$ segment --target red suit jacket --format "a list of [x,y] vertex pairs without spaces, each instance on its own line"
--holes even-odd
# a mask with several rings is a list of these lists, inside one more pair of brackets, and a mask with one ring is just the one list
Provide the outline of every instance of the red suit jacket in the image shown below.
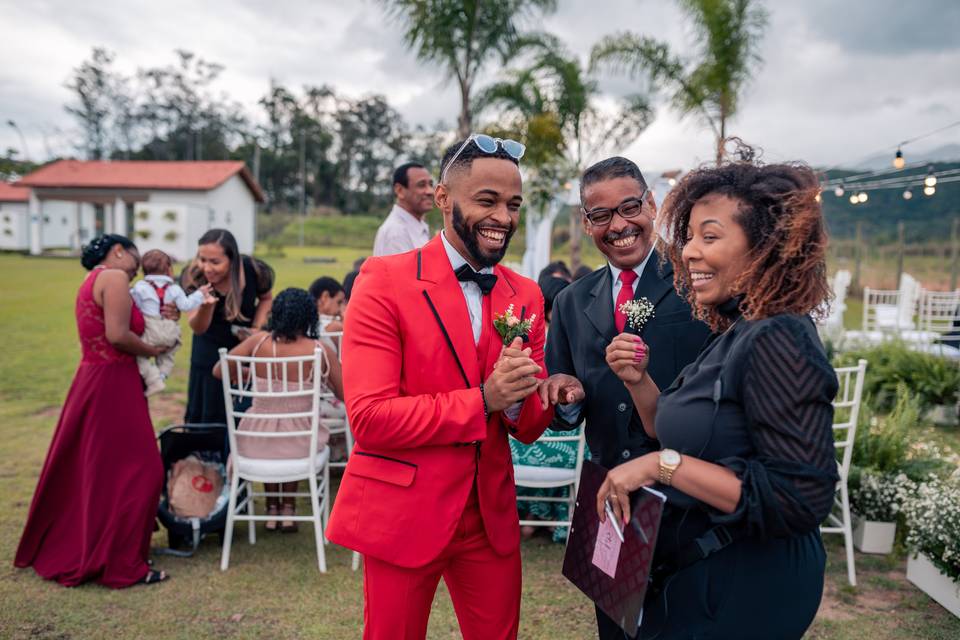
[[345,321],[343,351],[343,378],[347,411],[356,443],[344,474],[326,532],[331,541],[401,567],[420,567],[436,558],[451,540],[475,481],[488,542],[498,554],[508,554],[519,545],[519,527],[508,433],[527,444],[537,439],[552,420],[552,408],[543,411],[536,393],[526,399],[515,424],[498,412],[485,419],[479,384],[490,375],[503,343],[492,324],[492,316],[514,305],[514,314],[537,315],[527,342],[537,363],[543,368],[544,325],[542,295],[535,283],[498,264],[493,270],[499,279],[490,294],[483,297],[483,331],[479,345],[475,344],[465,298],[439,235],[418,251],[366,260],[358,277]]

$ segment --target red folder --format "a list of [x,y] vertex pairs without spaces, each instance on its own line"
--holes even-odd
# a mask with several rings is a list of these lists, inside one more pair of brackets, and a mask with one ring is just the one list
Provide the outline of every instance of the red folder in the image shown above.
[[600,525],[596,504],[597,493],[607,474],[606,469],[590,461],[584,461],[579,486],[576,504],[567,543],[562,573],[631,637],[636,635],[640,622],[665,498],[661,493],[645,489],[631,494],[631,521],[622,530],[623,537],[613,577],[594,563]]

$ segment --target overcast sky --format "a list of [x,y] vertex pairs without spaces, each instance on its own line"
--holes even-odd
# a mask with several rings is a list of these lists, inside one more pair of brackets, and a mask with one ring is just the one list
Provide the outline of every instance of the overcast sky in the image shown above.
[[[173,49],[183,48],[226,66],[216,88],[242,103],[252,117],[259,118],[256,103],[273,77],[289,87],[329,84],[346,94],[384,93],[411,123],[431,126],[440,119],[451,125],[457,120],[458,95],[439,70],[421,65],[404,48],[400,33],[371,0],[244,0],[200,3],[190,0],[157,2],[48,0],[0,1],[0,148],[21,148],[20,138],[6,122],[14,119],[26,137],[32,159],[44,158],[45,142],[53,153],[70,154],[69,137],[59,133],[75,126],[62,107],[72,98],[63,84],[94,46],[104,46],[117,54],[116,69],[131,74],[139,67],[162,66],[173,62]],[[762,148],[767,160],[802,159],[819,166],[852,164],[886,149],[892,155],[898,142],[960,120],[960,2],[953,0],[766,0],[771,20],[762,45],[763,65],[748,88],[729,131]],[[669,0],[561,0],[559,10],[542,25],[585,59],[593,43],[605,34],[624,29],[664,39],[680,53],[693,53],[691,33]],[[647,169],[688,168],[711,157],[712,135],[694,119],[681,120],[660,100],[655,122],[622,152]],[[904,148],[908,158],[927,149],[960,142],[960,127]],[[616,95],[635,91],[642,85],[628,78],[605,76],[601,87]]]

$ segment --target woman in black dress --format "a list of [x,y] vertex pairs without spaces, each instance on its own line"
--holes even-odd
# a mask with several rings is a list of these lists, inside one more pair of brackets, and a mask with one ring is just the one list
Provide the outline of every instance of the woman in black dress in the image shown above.
[[825,263],[826,239],[815,173],[804,166],[737,163],[690,173],[670,194],[664,210],[664,235],[670,239],[666,252],[673,264],[678,290],[686,293],[696,314],[716,332],[694,363],[685,368],[671,386],[661,393],[645,372],[648,359],[657,357],[635,335],[618,335],[607,350],[607,361],[629,389],[646,430],[665,448],[611,469],[597,496],[599,514],[608,500],[617,516],[629,522],[629,493],[639,487],[655,485],[669,497],[655,551],[654,568],[639,638],[800,638],[813,620],[821,600],[826,559],[818,527],[831,508],[837,477],[832,422],[837,381],[810,317],[828,296]]
[[212,370],[219,357],[219,348],[231,349],[266,323],[272,303],[273,270],[263,262],[240,254],[234,236],[226,229],[211,229],[200,238],[197,256],[182,276],[183,288],[189,292],[205,284],[212,284],[215,300],[189,313],[189,322],[193,333],[187,409],[185,419],[186,423],[225,423],[226,419],[222,382],[212,376]]

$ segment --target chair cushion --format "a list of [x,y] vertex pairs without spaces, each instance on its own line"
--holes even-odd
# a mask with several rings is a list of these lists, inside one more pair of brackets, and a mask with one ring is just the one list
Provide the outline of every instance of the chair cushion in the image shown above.
[[[305,479],[310,475],[309,458],[285,459],[273,459],[249,458],[236,455],[232,457],[232,463],[242,477],[252,478],[263,481],[268,481],[272,479],[300,477]],[[328,461],[330,453],[330,448],[326,446],[315,456],[315,465],[317,470],[321,469]]]
[[575,469],[563,468],[539,467],[524,465],[514,465],[515,484],[520,485],[529,485],[542,486],[546,485],[557,486],[561,486],[574,483],[576,479],[576,473]]

